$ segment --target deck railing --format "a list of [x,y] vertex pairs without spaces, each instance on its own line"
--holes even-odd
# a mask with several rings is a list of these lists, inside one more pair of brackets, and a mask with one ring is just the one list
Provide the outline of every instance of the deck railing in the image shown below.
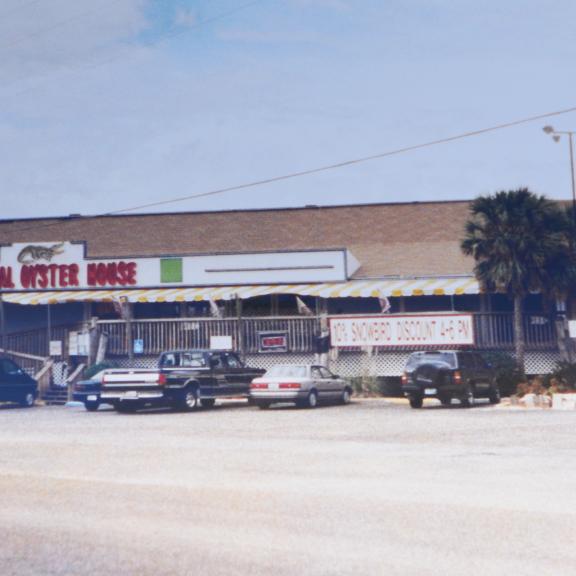
[[[262,318],[228,319],[198,318],[194,319],[167,319],[133,320],[132,325],[132,340],[141,339],[144,347],[143,354],[153,355],[160,354],[163,350],[177,348],[209,348],[211,336],[231,336],[235,348],[242,342],[245,354],[258,353],[260,332],[269,331],[286,332],[288,339],[288,348],[293,353],[307,353],[314,352],[316,339],[320,326],[320,319],[316,317],[260,317]],[[514,336],[513,315],[509,313],[474,313],[475,348],[489,350],[499,349],[512,350],[514,346]],[[557,346],[557,337],[553,317],[541,315],[525,315],[524,320],[524,331],[527,350],[555,350]],[[115,356],[127,355],[126,332],[126,322],[119,320],[105,320],[98,322],[99,329],[108,335],[108,354]]]
[[[283,332],[287,335],[289,351],[296,353],[310,353],[315,351],[315,345],[320,326],[320,319],[316,317],[287,316],[283,317],[251,317],[240,320],[233,318],[138,319],[132,321],[132,340],[142,340],[144,355],[156,355],[167,349],[182,348],[209,348],[211,336],[231,336],[234,347],[242,347],[245,353],[252,354],[259,352],[259,332]],[[475,347],[481,350],[513,350],[514,344],[513,314],[508,313],[474,313]],[[523,321],[527,351],[557,350],[558,345],[554,317],[536,314],[526,314]],[[34,330],[5,335],[5,347],[10,350],[42,357],[49,356],[48,334],[46,327]],[[126,323],[122,320],[99,320],[96,328],[108,336],[107,356],[128,356],[126,333]],[[64,356],[68,356],[69,332],[83,330],[80,325],[51,327],[50,340],[61,340]],[[396,350],[409,350],[413,347],[397,347]]]

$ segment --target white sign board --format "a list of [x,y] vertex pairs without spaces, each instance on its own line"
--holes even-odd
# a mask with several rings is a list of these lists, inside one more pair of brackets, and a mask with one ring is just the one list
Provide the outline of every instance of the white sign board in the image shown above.
[[181,255],[176,254],[165,257],[138,257],[94,258],[86,256],[87,245],[62,241],[50,242],[18,243],[0,246],[0,290],[9,291],[65,290],[147,288],[145,287],[200,285],[213,286],[259,284],[329,282],[345,281],[359,266],[359,262],[345,249],[251,253],[239,254]]
[[49,343],[49,352],[50,356],[61,356],[62,354],[62,341],[60,340],[51,340]]
[[576,338],[576,320],[569,320],[568,324],[569,328],[569,336],[572,338]]
[[474,344],[473,316],[469,314],[439,314],[435,315],[398,315],[330,318],[331,347],[400,346],[443,346],[466,345]]
[[232,337],[230,336],[210,336],[210,349],[215,350],[232,350],[233,346]]

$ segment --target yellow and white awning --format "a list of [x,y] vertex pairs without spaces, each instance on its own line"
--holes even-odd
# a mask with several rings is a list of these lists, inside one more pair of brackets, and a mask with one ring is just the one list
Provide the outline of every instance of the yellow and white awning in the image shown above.
[[110,302],[121,298],[133,303],[179,302],[230,300],[237,298],[244,299],[273,294],[291,294],[303,296],[316,296],[324,298],[365,297],[394,297],[407,296],[479,294],[479,285],[474,277],[445,277],[441,278],[395,279],[364,281],[357,280],[340,283],[277,285],[231,286],[221,287],[175,288],[122,290],[56,291],[7,293],[2,295],[5,302],[26,305],[42,305],[75,302]]

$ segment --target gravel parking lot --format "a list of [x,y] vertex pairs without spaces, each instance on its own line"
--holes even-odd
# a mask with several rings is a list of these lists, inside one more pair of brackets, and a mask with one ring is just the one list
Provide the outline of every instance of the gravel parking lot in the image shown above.
[[123,415],[104,409],[92,414],[79,407],[39,407],[28,410],[0,407],[0,492],[0,575],[114,574],[155,575],[441,575],[575,575],[576,549],[573,543],[576,526],[576,414],[570,412],[518,411],[483,406],[472,409],[429,407],[416,412],[400,401],[361,400],[349,405],[306,410],[284,408],[261,411],[238,402],[191,414],[160,411]]

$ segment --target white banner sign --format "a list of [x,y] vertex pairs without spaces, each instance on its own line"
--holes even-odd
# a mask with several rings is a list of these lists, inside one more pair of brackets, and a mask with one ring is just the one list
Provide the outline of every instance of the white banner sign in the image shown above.
[[348,317],[330,318],[331,347],[398,346],[416,345],[421,346],[470,345],[474,343],[473,316],[468,314],[440,314],[436,315],[398,315],[359,317]]

